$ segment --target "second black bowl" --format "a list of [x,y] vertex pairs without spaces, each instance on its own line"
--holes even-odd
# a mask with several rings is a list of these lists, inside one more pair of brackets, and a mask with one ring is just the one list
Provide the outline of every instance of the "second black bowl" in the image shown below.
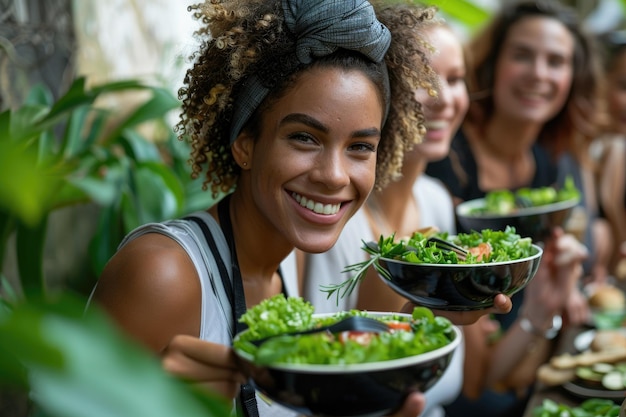
[[459,223],[465,232],[478,231],[486,229],[497,230],[504,230],[508,226],[512,226],[521,237],[529,237],[535,242],[544,240],[555,226],[564,226],[573,209],[578,203],[578,198],[545,205],[517,209],[513,214],[493,214],[480,212],[485,206],[485,199],[481,198],[460,203],[456,208],[456,213]]
[[532,244],[532,254],[528,257],[512,261],[472,264],[436,264],[414,263],[384,258],[379,258],[379,265],[387,270],[391,279],[386,278],[379,274],[380,278],[395,291],[416,304],[434,309],[458,311],[486,309],[493,306],[494,296],[500,293],[510,296],[524,288],[536,274],[543,252],[540,246]]

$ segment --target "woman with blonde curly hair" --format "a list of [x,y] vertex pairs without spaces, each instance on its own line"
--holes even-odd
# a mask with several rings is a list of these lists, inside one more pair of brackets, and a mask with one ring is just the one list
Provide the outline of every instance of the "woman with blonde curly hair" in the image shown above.
[[[403,155],[421,137],[421,110],[413,98],[414,91],[430,74],[426,66],[413,67],[421,58],[418,49],[399,54],[385,64],[385,54],[393,42],[389,30],[378,21],[368,1],[324,0],[212,0],[189,8],[204,26],[196,32],[201,42],[180,92],[183,113],[177,126],[179,136],[191,141],[193,176],[204,175],[204,184],[216,197],[226,194],[216,205],[186,218],[142,226],[129,234],[103,271],[91,300],[103,306],[125,331],[161,357],[163,365],[170,372],[235,400],[246,415],[274,416],[291,415],[291,411],[257,398],[237,365],[231,346],[233,336],[240,330],[238,318],[248,308],[280,292],[296,295],[295,284],[283,280],[278,265],[295,247],[308,252],[322,252],[332,247],[348,219],[359,209],[375,185],[383,186],[399,174]],[[420,393],[411,393],[397,415],[417,416],[425,403]],[[386,119],[391,134],[382,135]]]
[[[371,193],[362,209],[351,218],[335,245],[329,251],[313,254],[297,253],[297,263],[300,268],[303,297],[312,302],[317,311],[324,313],[355,308],[372,311],[402,311],[406,309],[407,300],[384,284],[373,267],[369,268],[362,282],[351,290],[352,281],[347,273],[341,273],[346,266],[365,262],[369,257],[361,248],[363,241],[377,241],[379,236],[409,236],[419,229],[430,227],[455,234],[453,198],[441,182],[424,174],[427,162],[438,160],[446,156],[453,136],[465,116],[469,103],[465,79],[466,69],[464,49],[459,39],[448,25],[436,16],[436,8],[416,4],[390,3],[374,3],[378,19],[398,37],[396,48],[390,48],[387,58],[392,59],[393,54],[404,48],[420,48],[425,51],[436,77],[430,85],[426,83],[416,91],[415,97],[422,107],[425,132],[421,134],[421,142],[403,156],[402,176],[381,189]],[[421,417],[433,417],[446,415],[442,405],[453,401],[460,392],[463,378],[463,345],[454,352],[450,363],[440,380],[425,393],[426,407]],[[457,323],[472,322],[485,311],[457,312],[452,317],[448,312],[436,312],[439,316],[444,314]],[[495,302],[506,302],[504,295],[499,295]]]

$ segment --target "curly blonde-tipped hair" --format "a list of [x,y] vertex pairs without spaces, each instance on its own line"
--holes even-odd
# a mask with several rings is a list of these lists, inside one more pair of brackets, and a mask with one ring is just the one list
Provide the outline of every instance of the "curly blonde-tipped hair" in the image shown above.
[[383,0],[372,1],[378,20],[392,32],[392,41],[385,58],[389,73],[392,99],[388,117],[382,133],[384,140],[379,148],[376,189],[380,190],[390,181],[397,179],[400,175],[404,154],[422,141],[426,132],[425,121],[421,105],[415,99],[415,91],[420,88],[426,89],[431,96],[437,95],[438,79],[437,75],[430,65],[429,57],[433,50],[422,33],[436,23],[435,17],[437,9],[413,4],[393,3]]
[[[191,148],[192,177],[198,178],[205,169],[204,188],[210,188],[214,196],[232,190],[241,172],[231,153],[229,131],[233,118],[233,104],[237,99],[242,83],[250,74],[262,71],[283,80],[259,108],[257,114],[267,108],[267,102],[280,97],[293,82],[295,75],[287,73],[282,76],[281,71],[292,66],[295,39],[284,24],[284,16],[280,0],[209,0],[188,8],[202,25],[195,34],[200,43],[198,49],[191,57],[193,64],[186,74],[183,87],[179,91],[179,98],[182,102],[182,110],[176,130],[180,139],[189,140]],[[392,31],[392,42],[385,60],[388,67],[391,93],[390,108],[377,155],[376,187],[380,188],[399,176],[404,153],[420,141],[425,131],[421,108],[414,98],[415,88],[432,86],[434,78],[423,44],[406,41],[407,33],[431,20],[435,12],[433,8],[407,8],[394,13],[381,5],[377,9],[378,19]],[[248,123],[254,125],[258,115]],[[416,39],[413,31],[410,39]],[[244,129],[255,129],[247,125]]]

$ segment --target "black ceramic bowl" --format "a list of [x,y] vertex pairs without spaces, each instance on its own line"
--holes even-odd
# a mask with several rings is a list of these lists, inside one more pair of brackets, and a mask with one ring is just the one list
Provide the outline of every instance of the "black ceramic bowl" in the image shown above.
[[497,230],[503,230],[508,226],[513,226],[521,237],[529,237],[535,242],[544,240],[555,226],[564,226],[573,209],[578,203],[578,198],[545,205],[517,209],[513,214],[500,215],[496,214],[475,213],[474,211],[485,207],[485,199],[481,198],[460,203],[456,208],[456,213],[459,223],[465,232],[478,231],[486,229]]
[[440,310],[464,311],[485,309],[493,306],[493,299],[499,292],[510,296],[524,288],[534,276],[539,265],[543,252],[539,246],[532,244],[532,256],[512,261],[475,264],[419,264],[379,257],[379,264],[388,271],[391,279],[386,278],[379,274],[380,278],[396,292],[418,305]]
[[[454,339],[447,345],[430,352],[404,358],[378,362],[356,364],[336,365],[279,364],[268,366],[256,365],[248,353],[235,349],[241,364],[256,389],[272,400],[305,415],[316,416],[374,417],[389,414],[402,405],[408,393],[417,390],[425,392],[439,380],[451,361],[452,355],[462,340],[459,327],[451,326],[455,333]],[[373,315],[388,315],[391,313],[369,313]]]

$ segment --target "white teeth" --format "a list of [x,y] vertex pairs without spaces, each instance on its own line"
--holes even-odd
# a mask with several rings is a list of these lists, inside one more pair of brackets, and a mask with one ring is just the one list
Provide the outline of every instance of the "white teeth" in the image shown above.
[[429,121],[425,123],[427,129],[431,130],[446,129],[449,123],[443,120],[432,120],[434,121]]
[[336,214],[340,208],[340,204],[325,204],[307,199],[307,198],[298,194],[294,192],[292,195],[294,198],[301,206],[313,211],[316,213],[321,214],[327,215]]

